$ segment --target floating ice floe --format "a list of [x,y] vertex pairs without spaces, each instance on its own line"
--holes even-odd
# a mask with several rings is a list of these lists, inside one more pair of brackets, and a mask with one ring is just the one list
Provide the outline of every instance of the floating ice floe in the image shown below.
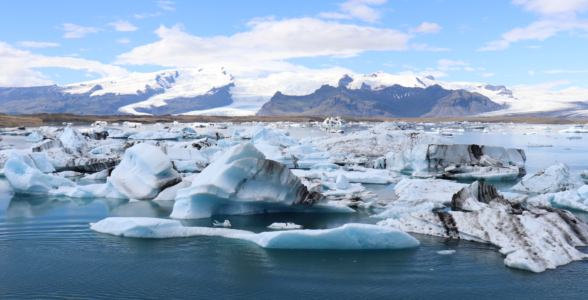
[[324,176],[334,179],[343,174],[350,182],[355,183],[382,184],[387,184],[396,182],[400,180],[401,176],[388,170],[379,170],[366,168],[364,171],[347,171],[343,169],[330,170],[326,169],[322,170],[303,170],[297,169],[291,170],[297,177],[305,177],[311,179],[320,179]]
[[91,230],[123,237],[144,238],[171,238],[201,236],[219,236],[227,238],[246,240],[265,248],[296,249],[344,249],[355,250],[378,249],[394,249],[413,248],[419,246],[419,242],[407,233],[395,228],[365,224],[346,224],[338,228],[319,230],[295,230],[254,233],[249,231],[221,228],[193,227],[184,227],[179,221],[173,220],[153,218],[124,218],[110,217],[91,225]]
[[28,137],[24,140],[27,142],[31,142],[34,143],[42,141],[44,138],[45,140],[45,136],[37,132],[34,132],[27,136]]
[[19,194],[45,194],[51,190],[63,186],[75,186],[76,184],[70,180],[61,177],[45,174],[38,169],[33,159],[27,155],[20,155],[13,151],[4,166],[4,173],[11,187]]
[[177,140],[181,138],[182,136],[180,133],[163,131],[154,132],[150,131],[144,131],[146,132],[141,132],[135,133],[131,135],[128,137],[129,139],[142,140]]
[[268,159],[251,144],[246,143],[229,148],[224,154],[200,173],[189,188],[179,190],[171,217],[181,219],[193,219],[209,217],[218,214],[249,214],[291,210],[296,210],[295,206],[309,207],[322,198],[321,194],[309,191],[293,173],[283,164]]
[[266,228],[275,229],[302,229],[303,227],[304,226],[300,225],[294,223],[289,222],[285,223],[273,223]]
[[118,139],[126,139],[130,137],[132,135],[136,133],[137,132],[112,129],[114,130],[108,130],[108,136],[109,138]]
[[470,179],[503,180],[513,180],[524,172],[524,166],[526,159],[524,151],[520,149],[475,145],[457,144],[455,145],[418,145],[399,154],[389,153],[385,158],[385,165],[387,169],[407,173],[419,177],[432,177]]
[[534,272],[542,272],[578,260],[588,258],[588,255],[578,251],[575,247],[588,245],[588,224],[567,211],[543,206],[537,206],[528,205],[523,209],[519,203],[514,203],[497,194],[495,187],[489,186],[475,188],[472,184],[467,191],[456,194],[458,208],[469,204],[471,209],[475,206],[482,208],[471,212],[455,211],[430,213],[414,213],[402,219],[388,219],[377,224],[396,227],[404,231],[493,244],[501,248],[500,252],[506,255],[505,264],[510,267],[528,270]]
[[546,193],[552,193],[569,190],[577,189],[584,184],[579,176],[575,173],[564,163],[560,163],[560,164],[552,166],[546,169],[531,175],[525,176],[521,182],[511,188],[511,190],[520,192],[531,193],[537,193],[541,194]]
[[230,224],[229,220],[225,220],[225,221],[221,223],[215,220],[213,223],[213,226],[220,227],[231,227],[231,222]]
[[446,205],[450,205],[454,194],[467,185],[444,180],[426,179],[415,179],[403,178],[394,188],[394,193],[399,198],[391,201],[383,207],[384,211],[372,216],[372,218],[383,219],[393,218],[396,219],[405,217],[411,213],[422,212],[431,212],[437,210],[443,209]]
[[65,148],[66,147],[72,148],[80,150],[85,150],[89,148],[89,146],[86,140],[82,134],[77,130],[73,129],[71,126],[67,126],[63,131],[59,138],[62,142]]
[[457,251],[453,250],[440,250],[442,251],[438,251],[435,253],[442,255],[450,255],[455,253]]
[[385,122],[375,126],[368,130],[354,132],[334,137],[311,137],[300,140],[300,143],[312,143],[325,151],[335,153],[354,154],[357,156],[378,157],[383,156],[390,152],[399,153],[416,145],[421,144],[445,144],[450,145],[455,143],[438,135],[433,135],[416,131],[402,130],[402,126],[394,123]]
[[566,209],[586,211],[588,212],[588,185],[585,185],[576,190],[571,190],[555,193],[549,193],[537,196],[527,200],[527,203],[538,206],[552,206],[561,207]]
[[164,189],[180,182],[181,180],[178,173],[173,168],[170,159],[157,147],[146,144],[138,144],[126,150],[123,160],[112,172],[109,181],[120,193],[132,199],[154,199]]

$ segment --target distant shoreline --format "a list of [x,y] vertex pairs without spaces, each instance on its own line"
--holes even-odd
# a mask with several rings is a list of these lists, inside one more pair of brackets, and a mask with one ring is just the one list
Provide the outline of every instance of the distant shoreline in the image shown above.
[[[121,123],[125,121],[130,121],[148,124],[153,123],[166,123],[176,121],[182,123],[203,122],[232,122],[236,123],[257,121],[260,122],[277,122],[281,121],[302,122],[317,121],[321,122],[329,116],[241,116],[237,117],[215,116],[188,116],[184,115],[178,116],[165,115],[159,116],[108,115],[79,115],[68,113],[58,113],[50,114],[48,113],[36,114],[9,115],[0,113],[0,127],[29,126],[37,126],[60,125],[64,122],[68,122],[81,125],[90,124],[96,121],[116,122]],[[588,123],[588,118],[576,119],[541,117],[461,117],[439,118],[385,118],[353,117],[341,116],[347,121],[357,122],[360,121],[372,122],[395,121],[418,122],[451,122],[460,121],[491,123],[521,123],[525,122],[529,124],[584,124]]]

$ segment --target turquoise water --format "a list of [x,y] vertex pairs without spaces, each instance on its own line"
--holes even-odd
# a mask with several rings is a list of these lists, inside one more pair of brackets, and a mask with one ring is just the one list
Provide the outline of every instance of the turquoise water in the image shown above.
[[[109,298],[158,299],[167,298],[223,299],[227,298],[282,299],[318,298],[323,299],[380,299],[401,298],[405,299],[428,298],[442,299],[517,298],[525,299],[548,298],[585,298],[588,291],[588,261],[580,261],[538,274],[505,267],[502,256],[494,246],[413,234],[421,243],[421,247],[406,250],[349,251],[264,249],[250,242],[219,237],[198,237],[155,240],[116,237],[91,231],[88,224],[112,216],[130,216],[167,217],[171,212],[173,201],[128,202],[110,199],[69,199],[50,197],[29,197],[15,196],[4,178],[0,178],[0,298]],[[495,145],[524,147],[530,138],[536,143],[545,140],[555,144],[550,148],[527,148],[527,170],[534,172],[558,162],[565,162],[578,172],[588,168],[588,162],[585,158],[588,140],[568,140],[562,135],[525,136],[515,133],[508,134],[467,132],[455,137],[453,141]],[[334,228],[349,222],[375,223],[369,216],[372,212],[360,212],[353,214],[275,214],[244,216],[223,216],[184,222],[184,226],[211,226],[213,220],[229,219],[235,229],[244,229],[259,232],[273,222],[294,222],[310,229]],[[392,187],[369,185],[370,189],[384,195],[390,192]],[[437,255],[436,250],[457,250],[454,255]],[[515,184],[506,182],[501,185],[504,190]]]

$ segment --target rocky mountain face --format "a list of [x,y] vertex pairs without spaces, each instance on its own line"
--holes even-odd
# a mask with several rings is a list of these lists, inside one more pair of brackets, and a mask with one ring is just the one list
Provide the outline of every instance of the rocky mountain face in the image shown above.
[[289,96],[278,92],[271,98],[269,102],[265,103],[257,115],[261,116],[274,115],[314,115],[366,117],[452,117],[469,115],[501,109],[501,106],[493,102],[487,97],[475,92],[471,93],[464,90],[447,90],[438,85],[429,86],[425,88],[413,87],[406,87],[398,85],[373,89],[364,84],[358,89],[348,89],[347,86],[354,80],[348,76],[344,76],[339,82],[338,87],[324,85],[313,93],[305,96]]

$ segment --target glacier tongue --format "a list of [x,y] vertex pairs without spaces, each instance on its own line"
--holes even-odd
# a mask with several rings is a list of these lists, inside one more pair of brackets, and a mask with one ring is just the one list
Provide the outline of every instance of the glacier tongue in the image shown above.
[[145,238],[165,238],[203,236],[220,236],[228,238],[247,240],[266,248],[295,249],[351,249],[355,250],[366,249],[397,249],[418,247],[419,243],[415,238],[396,228],[365,224],[347,224],[337,228],[320,230],[296,230],[269,232],[265,232],[257,234],[249,231],[221,228],[193,227],[184,227],[179,221],[154,218],[136,218],[110,217],[91,225],[91,229],[100,232],[124,237]]

